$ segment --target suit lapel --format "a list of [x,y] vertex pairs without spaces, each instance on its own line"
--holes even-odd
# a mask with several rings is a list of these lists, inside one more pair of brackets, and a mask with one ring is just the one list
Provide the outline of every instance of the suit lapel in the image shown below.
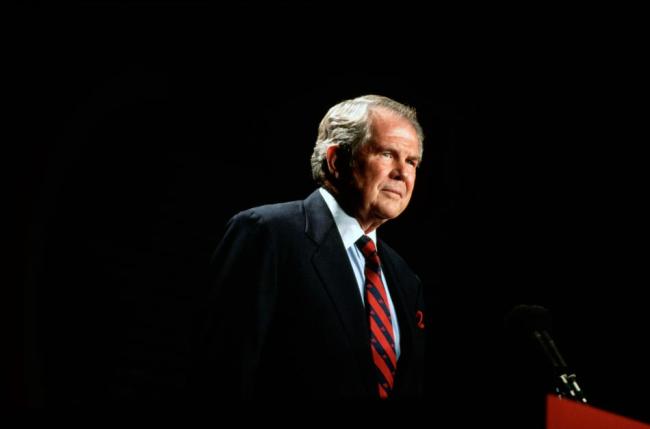
[[371,364],[372,360],[368,339],[368,330],[365,312],[350,263],[334,221],[328,208],[319,192],[315,191],[304,202],[306,221],[305,233],[315,242],[316,248],[311,259],[312,263],[331,299],[333,305],[336,309],[340,320],[348,336],[349,342],[356,356],[367,387],[373,386],[374,373]]
[[408,357],[408,352],[415,333],[415,329],[414,316],[408,308],[406,299],[407,293],[404,287],[404,283],[399,281],[402,277],[398,271],[393,260],[385,250],[382,241],[378,242],[378,251],[388,286],[398,319],[401,337],[401,351],[400,362],[404,362]]

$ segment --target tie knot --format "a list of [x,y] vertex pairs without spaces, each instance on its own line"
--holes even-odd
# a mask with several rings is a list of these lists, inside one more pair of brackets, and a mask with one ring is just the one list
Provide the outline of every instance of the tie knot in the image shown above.
[[355,243],[360,250],[363,254],[365,258],[373,257],[377,252],[375,245],[371,238],[363,234]]

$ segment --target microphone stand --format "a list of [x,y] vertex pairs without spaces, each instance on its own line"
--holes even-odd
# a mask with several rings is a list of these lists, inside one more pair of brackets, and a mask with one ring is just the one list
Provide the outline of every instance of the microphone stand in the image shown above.
[[545,330],[534,330],[533,335],[536,339],[551,362],[554,369],[556,385],[555,390],[557,394],[560,398],[565,398],[577,401],[583,403],[587,403],[587,400],[577,381],[576,375],[569,370],[567,365],[557,348],[550,334]]

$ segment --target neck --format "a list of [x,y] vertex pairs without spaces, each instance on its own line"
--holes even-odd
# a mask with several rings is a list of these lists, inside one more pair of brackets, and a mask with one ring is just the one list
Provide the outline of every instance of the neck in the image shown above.
[[375,222],[369,223],[364,225],[360,220],[359,222],[361,227],[367,235],[376,229],[382,224],[385,222],[381,221],[383,222]]
[[341,208],[350,216],[356,219],[364,233],[367,234],[373,231],[383,224],[388,219],[379,219],[368,216],[363,216],[358,206],[358,197],[351,194],[351,192],[342,192],[330,183],[328,182],[322,186],[334,197]]

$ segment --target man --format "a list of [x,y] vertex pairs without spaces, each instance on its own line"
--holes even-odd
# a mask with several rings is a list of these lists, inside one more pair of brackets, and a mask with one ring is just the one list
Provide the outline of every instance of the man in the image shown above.
[[211,302],[209,376],[204,374],[212,394],[228,398],[261,398],[386,399],[421,396],[422,390],[425,337],[423,315],[423,301],[420,281],[398,254],[377,237],[377,227],[399,216],[408,205],[414,186],[417,167],[422,157],[423,134],[413,109],[385,97],[370,95],[341,102],[330,109],[322,120],[311,160],[313,177],[322,186],[304,200],[253,208],[233,216],[212,261],[215,272],[215,287]]

